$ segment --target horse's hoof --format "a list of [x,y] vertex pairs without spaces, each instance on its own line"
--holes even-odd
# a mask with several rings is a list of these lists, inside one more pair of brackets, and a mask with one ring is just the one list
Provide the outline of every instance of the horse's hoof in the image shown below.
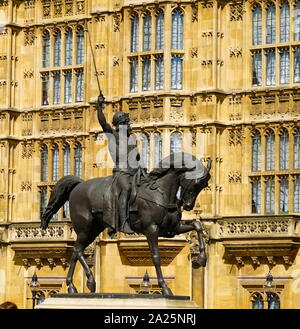
[[168,297],[173,296],[173,294],[171,290],[167,287],[166,287],[162,289],[162,293],[164,297]]
[[68,293],[71,294],[77,293],[77,290],[75,286],[74,285],[70,285],[68,288]]
[[91,293],[94,293],[96,290],[96,283],[94,279],[89,280],[87,282],[87,286]]

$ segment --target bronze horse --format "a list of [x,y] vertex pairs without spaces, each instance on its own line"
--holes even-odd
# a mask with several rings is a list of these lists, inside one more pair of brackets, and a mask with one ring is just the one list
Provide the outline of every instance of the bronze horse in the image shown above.
[[[133,181],[131,201],[134,205],[135,211],[130,213],[129,224],[134,232],[143,234],[146,236],[156,270],[159,285],[164,296],[172,296],[171,292],[164,280],[161,269],[158,242],[158,237],[173,237],[177,234],[185,233],[194,230],[198,232],[199,248],[198,265],[204,267],[206,263],[205,245],[202,234],[202,229],[199,221],[193,221],[185,222],[181,221],[181,206],[185,210],[189,211],[193,209],[197,197],[201,190],[209,185],[211,162],[205,167],[200,160],[189,154],[180,152],[163,159],[160,164],[160,168],[152,171],[141,182],[138,187]],[[87,286],[91,292],[95,292],[96,286],[94,277],[84,257],[84,249],[106,228],[113,229],[109,224],[103,221],[103,205],[104,193],[112,183],[112,176],[97,178],[85,181],[75,176],[65,176],[58,181],[51,194],[49,202],[41,219],[41,228],[46,229],[52,216],[69,200],[70,214],[73,226],[77,236],[66,280],[69,293],[77,293],[76,288],[73,283],[73,274],[78,259],[87,274]]]

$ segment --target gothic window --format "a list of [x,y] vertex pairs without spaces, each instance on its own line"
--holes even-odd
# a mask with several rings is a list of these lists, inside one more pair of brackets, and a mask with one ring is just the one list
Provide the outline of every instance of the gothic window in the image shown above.
[[57,181],[59,177],[59,149],[57,144],[55,144],[52,151],[52,181]]
[[143,59],[142,70],[142,90],[145,91],[149,90],[150,89],[151,75],[151,66],[150,57],[149,59],[148,57]]
[[182,89],[183,79],[183,56],[181,55],[174,55],[172,56],[171,65],[171,88],[174,89],[178,89],[176,90]]
[[252,183],[252,213],[261,213],[261,183],[260,179],[254,179]]
[[252,72],[252,85],[255,86],[261,86],[262,84],[262,57],[261,52],[257,52],[253,55]]
[[76,73],[76,102],[80,102],[83,101],[84,93],[84,87],[83,74],[83,70],[78,70]]
[[164,59],[161,55],[161,57],[157,57],[155,61],[155,89],[158,90],[164,89]]
[[55,72],[54,76],[53,77],[53,104],[58,104],[60,103],[60,99],[61,83],[61,77],[60,72]]
[[131,52],[137,52],[138,50],[138,42],[139,24],[139,18],[137,14],[133,14],[135,15],[131,18]]
[[294,169],[300,169],[300,129],[296,129],[294,132]]
[[288,50],[285,50],[280,53],[280,83],[282,84],[286,84],[290,82],[290,55]]
[[148,13],[144,15],[143,22],[143,51],[149,51],[151,48],[151,15]]
[[280,309],[280,298],[277,293],[271,292],[267,292],[267,299],[268,305],[268,309]]
[[131,60],[130,65],[130,92],[137,92],[138,90],[138,62],[137,58],[135,58]]
[[72,101],[72,72],[70,71],[66,71],[65,74],[64,95],[64,102],[67,103],[71,103]]
[[73,41],[73,34],[71,29],[67,29],[65,36],[65,65],[72,65],[72,61]]
[[49,31],[45,31],[45,33],[43,35],[43,67],[47,67],[50,66],[50,36]]
[[275,51],[273,50],[269,50],[266,57],[267,66],[266,64],[266,84],[269,85],[274,85],[276,81],[275,82],[276,77],[275,58]]
[[280,179],[280,198],[279,202],[280,210],[281,213],[287,213],[288,211],[288,196],[289,192],[288,187],[288,178],[286,177]]
[[59,31],[57,31],[54,36],[54,66],[60,66],[61,64],[61,32]]
[[294,206],[294,212],[300,213],[300,177],[298,176],[297,176],[294,181],[294,198],[293,202]]
[[287,130],[283,130],[280,135],[280,143],[279,162],[279,168],[282,170],[288,169],[289,167],[289,135]]
[[294,83],[299,83],[300,81],[300,47],[295,47],[294,56]]
[[269,178],[266,183],[266,185],[265,190],[266,188],[265,209],[266,213],[270,214],[274,213],[274,197],[275,189],[274,178]]
[[170,154],[176,153],[178,152],[182,152],[182,138],[180,133],[174,132],[176,133],[172,133],[170,139]]
[[63,176],[71,175],[70,174],[70,148],[69,144],[66,144],[63,151]]
[[81,27],[77,30],[76,37],[76,64],[83,64],[84,58],[84,31],[83,27]]
[[182,10],[174,10],[172,14],[172,49],[183,49],[183,13],[180,11]]
[[257,6],[254,10],[252,20],[252,33],[253,45],[260,45],[262,42],[262,11],[260,6]]
[[255,133],[252,138],[252,171],[260,171],[261,169],[261,137],[259,132],[255,132]]
[[280,42],[287,42],[289,41],[290,31],[290,8],[288,3],[286,1],[282,6],[280,10]]
[[74,152],[74,175],[80,177],[82,177],[82,148],[81,144],[77,144],[75,147]]
[[159,50],[163,49],[164,47],[164,13],[161,11],[159,11],[156,17],[156,49]]
[[276,11],[275,6],[276,5],[272,4],[268,7],[266,15],[266,42],[267,44],[271,44],[276,42]]
[[255,293],[254,295],[253,293],[252,300],[252,309],[264,309],[264,303],[263,296],[259,293]]
[[154,167],[157,168],[159,167],[159,164],[162,159],[162,137],[160,133],[155,133],[154,136]]
[[48,149],[46,145],[43,145],[41,151],[41,181],[44,182],[48,181]]
[[49,105],[49,74],[45,74],[42,78],[42,105]]
[[144,134],[142,137],[142,166],[147,169],[151,168],[150,167],[150,144],[148,136]]
[[266,157],[265,161],[266,165],[266,170],[274,170],[275,168],[275,157],[274,159],[275,153],[275,137],[273,131],[268,131],[268,132],[266,135]]
[[299,41],[300,39],[300,1],[297,1],[294,7],[294,39],[295,41]]

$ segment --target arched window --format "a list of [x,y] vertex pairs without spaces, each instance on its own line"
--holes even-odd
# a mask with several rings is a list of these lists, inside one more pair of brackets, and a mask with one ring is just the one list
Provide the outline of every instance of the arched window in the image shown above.
[[70,174],[70,148],[69,144],[67,144],[64,146],[63,155],[63,176],[71,175]]
[[290,8],[288,2],[285,2],[282,6],[280,10],[280,42],[287,42],[289,41],[290,33]]
[[59,149],[57,144],[55,144],[52,150],[52,181],[57,181],[59,177]]
[[54,40],[54,66],[60,66],[61,64],[61,33],[62,32],[58,31],[55,33]]
[[77,30],[76,37],[76,64],[83,64],[84,58],[84,31],[83,27],[81,27]]
[[260,133],[256,131],[252,138],[252,171],[260,171],[261,169],[261,137]]
[[67,29],[65,36],[65,65],[72,65],[72,60],[73,42],[73,33],[71,29]]
[[261,86],[262,84],[262,55],[260,50],[259,52],[255,52],[253,55],[252,64],[252,85],[255,86]]
[[300,213],[300,178],[298,175],[295,179],[294,184],[294,201],[293,199],[294,207],[294,212]]
[[130,92],[137,92],[138,90],[138,59],[136,58],[132,58],[130,64]]
[[268,309],[280,309],[280,299],[279,295],[273,292],[267,292],[267,299],[268,305]]
[[280,180],[280,198],[279,202],[280,210],[281,213],[287,213],[288,211],[288,203],[289,185],[288,178],[286,177],[282,177]]
[[178,152],[182,152],[182,138],[180,133],[174,132],[176,133],[172,133],[170,139],[170,154],[176,153]]
[[294,7],[294,39],[295,41],[299,41],[300,39],[300,1],[297,1]]
[[252,300],[252,309],[264,309],[264,303],[263,296],[259,293],[255,293],[254,295],[253,293]]
[[279,160],[279,168],[282,170],[288,169],[289,167],[289,134],[287,130],[283,130],[280,135],[280,141]]
[[45,31],[45,33],[43,35],[43,67],[47,67],[50,66],[50,36],[49,31]]
[[160,133],[155,133],[154,136],[154,167],[157,168],[159,167],[159,164],[162,159],[162,137]]
[[48,149],[46,145],[43,145],[41,149],[41,181],[44,182],[48,181]]
[[272,131],[268,131],[268,132],[266,135],[266,157],[265,162],[266,166],[266,170],[274,170],[275,168],[275,139],[274,132]]
[[260,45],[262,42],[262,10],[260,6],[258,6],[254,9],[252,19],[252,39],[253,45]]
[[171,61],[171,89],[175,89],[179,90],[182,89],[183,85],[183,56],[181,55],[173,55]]
[[152,29],[151,23],[152,25],[151,19],[151,15],[148,13],[144,15],[143,20],[143,51],[149,51],[151,48],[151,27]]
[[81,144],[77,144],[75,147],[74,152],[74,175],[80,177],[82,177],[82,148]]
[[274,197],[275,189],[274,178],[269,178],[266,183],[266,194],[265,205],[265,209],[266,213],[270,214],[274,213]]
[[142,139],[142,166],[147,169],[149,170],[150,166],[150,146],[149,137],[147,135],[143,134]]
[[252,213],[261,213],[261,181],[259,178],[252,180]]
[[294,132],[294,169],[300,169],[300,129],[296,129]]
[[138,50],[138,42],[139,24],[139,18],[137,14],[134,14],[131,19],[131,52],[137,52]]
[[267,44],[271,44],[276,42],[276,11],[275,6],[276,5],[272,4],[268,7],[266,17],[266,42]]
[[161,11],[160,10],[157,14],[156,19],[156,49],[159,50],[163,49],[164,47],[164,13]]
[[181,10],[174,10],[172,14],[172,49],[183,49],[183,14]]

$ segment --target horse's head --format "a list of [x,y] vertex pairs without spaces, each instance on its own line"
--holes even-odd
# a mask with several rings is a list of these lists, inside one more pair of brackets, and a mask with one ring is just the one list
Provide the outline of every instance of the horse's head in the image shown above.
[[208,182],[210,178],[211,160],[209,160],[206,168],[200,160],[195,167],[187,170],[181,174],[180,174],[179,178],[180,190],[178,194],[179,204],[183,206],[183,209],[189,211],[193,209],[195,205],[196,199],[198,195],[204,188],[208,186]]

